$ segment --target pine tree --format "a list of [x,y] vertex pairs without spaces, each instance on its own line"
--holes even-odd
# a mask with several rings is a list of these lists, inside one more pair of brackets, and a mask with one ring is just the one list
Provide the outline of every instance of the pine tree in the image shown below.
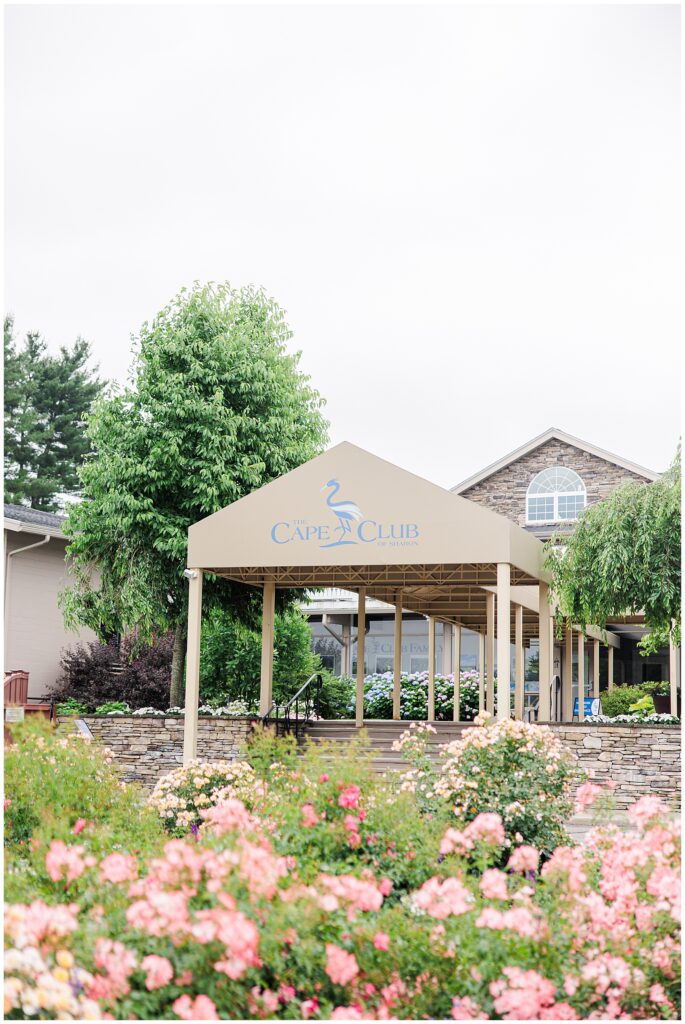
[[12,317],[6,317],[4,327],[5,392],[4,442],[5,446],[5,499],[13,503],[28,504],[35,508],[50,511],[60,508],[59,497],[79,492],[78,469],[90,447],[85,430],[85,414],[105,386],[96,375],[96,368],[87,367],[91,354],[90,345],[79,337],[71,348],[63,346],[58,356],[49,356],[45,342],[37,332],[28,332],[21,348],[15,344]]

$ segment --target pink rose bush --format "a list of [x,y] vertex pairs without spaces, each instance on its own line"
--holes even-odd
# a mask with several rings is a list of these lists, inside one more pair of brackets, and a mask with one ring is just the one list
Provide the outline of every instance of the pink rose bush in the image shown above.
[[[440,814],[447,807],[455,825],[445,844],[464,843],[465,827],[477,816],[489,811],[497,815],[505,834],[505,846],[531,844],[543,854],[549,854],[558,844],[568,841],[563,824],[573,813],[573,792],[578,779],[571,757],[556,734],[549,728],[511,719],[497,722],[485,714],[475,718],[476,728],[467,730],[460,739],[442,747],[442,760],[437,768],[428,754],[429,726],[410,727],[395,744],[412,766],[404,776],[403,787],[415,793],[421,807]],[[580,801],[590,798],[591,783],[578,791]]]
[[[213,1020],[229,1018],[531,1020],[626,1019],[679,1019],[680,842],[678,829],[663,803],[650,798],[633,806],[631,832],[595,828],[582,847],[559,846],[540,866],[540,851],[526,844],[508,848],[503,824],[495,812],[485,812],[466,825],[460,840],[443,838],[429,878],[397,900],[391,880],[370,865],[334,874],[321,864],[278,852],[275,821],[230,797],[201,812],[200,834],[167,840],[158,855],[135,863],[133,855],[114,852],[96,859],[80,844],[55,841],[45,857],[45,885],[54,887],[52,901],[6,906],[5,1016],[20,1017]],[[370,803],[361,784],[352,807],[339,808],[339,796],[350,788],[332,778],[315,784],[326,792],[321,805],[349,812]],[[292,819],[307,837],[322,824],[305,825],[299,804]]]
[[[346,756],[316,747],[299,756],[292,746],[275,747],[258,738],[253,770],[238,769],[233,781],[205,793],[208,803],[156,809],[159,816],[173,810],[172,835],[162,832],[152,848],[124,841],[87,806],[76,808],[58,834],[34,836],[28,874],[25,848],[8,866],[5,915],[5,1016],[11,1019],[263,1019],[346,1020],[430,1019],[485,1020],[680,1019],[680,832],[668,808],[656,797],[644,797],[630,809],[630,831],[595,827],[581,845],[538,846],[488,802],[472,813],[454,813],[474,797],[437,797],[436,809],[424,814],[415,793],[371,772],[361,746]],[[523,774],[540,742],[526,730],[513,738]],[[213,767],[196,765],[190,786],[197,797]],[[489,740],[478,751],[497,761],[499,740]],[[176,811],[192,813],[182,835]],[[545,776],[556,773],[553,757],[544,761]],[[90,823],[74,835],[73,825],[81,817]],[[502,761],[513,772],[511,748]],[[446,762],[454,779],[453,750]]]

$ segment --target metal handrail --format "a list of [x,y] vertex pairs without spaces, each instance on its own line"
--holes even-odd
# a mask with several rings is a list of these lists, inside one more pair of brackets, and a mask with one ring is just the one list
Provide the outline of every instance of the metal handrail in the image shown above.
[[[320,701],[323,678],[321,673],[315,673],[304,683],[293,697],[284,705],[274,702],[262,719],[262,724],[266,726],[272,721],[278,723],[282,721],[286,731],[293,731],[293,719],[292,712],[294,707],[294,732],[298,737],[300,729],[307,725],[320,710]],[[300,703],[303,703],[304,719],[300,715]]]

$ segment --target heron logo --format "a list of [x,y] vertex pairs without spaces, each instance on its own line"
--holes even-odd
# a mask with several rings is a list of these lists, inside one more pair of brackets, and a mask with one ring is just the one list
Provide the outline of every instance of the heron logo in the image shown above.
[[337,479],[330,479],[321,489],[327,492],[325,505],[332,515],[328,523],[312,523],[304,519],[275,522],[271,529],[271,538],[274,543],[285,544],[300,542],[313,543],[323,549],[360,544],[374,544],[378,546],[417,546],[420,533],[418,523],[381,523],[375,520],[364,518],[362,511],[355,501],[338,496],[342,486]]

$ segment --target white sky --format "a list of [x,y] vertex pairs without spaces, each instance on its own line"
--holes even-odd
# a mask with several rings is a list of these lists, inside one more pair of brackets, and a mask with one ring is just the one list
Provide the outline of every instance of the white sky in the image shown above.
[[304,367],[328,402],[332,441],[349,440],[445,486],[455,483],[552,425],[659,471],[670,462],[680,430],[680,13],[678,7],[26,7],[6,8],[6,309],[15,314],[18,329],[39,328],[53,347],[82,335],[92,341],[104,375],[124,381],[130,357],[130,336],[181,288],[196,279],[262,284],[286,309]]

